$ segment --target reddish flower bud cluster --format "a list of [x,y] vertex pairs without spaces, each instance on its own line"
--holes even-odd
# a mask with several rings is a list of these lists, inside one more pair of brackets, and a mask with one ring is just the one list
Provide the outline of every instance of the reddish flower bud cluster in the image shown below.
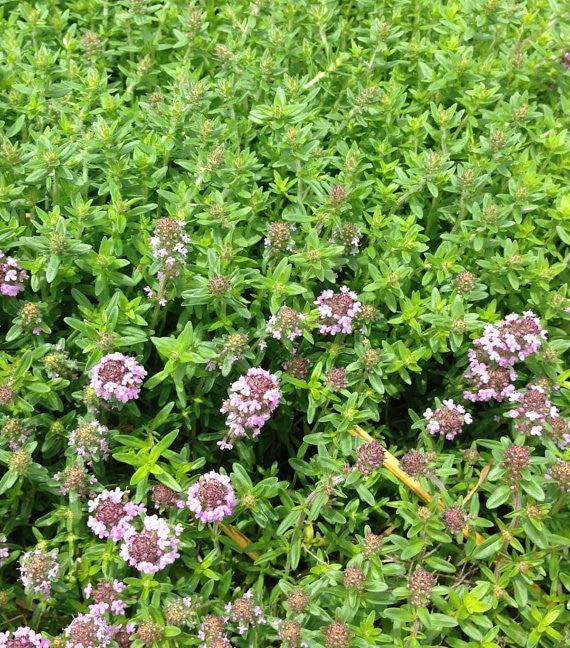
[[360,568],[352,566],[348,566],[344,571],[343,575],[343,579],[344,587],[348,590],[353,590],[359,592],[363,591],[366,578],[364,572]]
[[352,636],[347,627],[340,621],[336,620],[325,629],[325,642],[326,648],[347,648]]
[[327,371],[325,375],[326,383],[332,392],[337,392],[341,389],[345,389],[347,386],[347,380],[346,373],[344,368],[337,368],[333,367]]
[[293,233],[296,227],[282,221],[276,221],[268,226],[267,233],[264,243],[269,255],[276,256],[286,251],[293,251],[294,245]]
[[436,581],[435,576],[420,567],[410,576],[407,582],[407,587],[410,592],[412,604],[421,607],[426,607],[431,597],[431,593]]
[[527,470],[530,465],[530,450],[526,447],[512,444],[504,451],[502,465],[505,470],[505,476],[509,485],[511,490],[518,490],[520,487],[520,483],[523,478],[522,471]]
[[376,470],[384,463],[385,451],[382,445],[379,441],[372,441],[361,445],[357,449],[357,457],[355,465],[355,469],[362,473],[364,475],[369,475]]
[[468,514],[462,506],[458,505],[453,505],[445,510],[441,515],[443,521],[447,529],[453,533],[456,534],[461,532],[465,526],[469,518]]

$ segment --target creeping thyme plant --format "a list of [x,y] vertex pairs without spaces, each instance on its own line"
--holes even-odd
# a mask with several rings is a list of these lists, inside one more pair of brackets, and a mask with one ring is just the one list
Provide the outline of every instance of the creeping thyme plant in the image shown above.
[[570,345],[570,206],[569,179],[570,11],[562,0],[0,0],[0,648],[139,648],[143,646],[219,648],[351,648],[441,646],[452,648],[562,648],[570,642],[570,368],[564,354]]

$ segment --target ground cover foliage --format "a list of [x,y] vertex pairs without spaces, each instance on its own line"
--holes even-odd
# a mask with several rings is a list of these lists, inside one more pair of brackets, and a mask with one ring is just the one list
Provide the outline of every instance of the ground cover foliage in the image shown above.
[[448,646],[452,648],[563,647],[569,641],[569,460],[568,279],[570,200],[568,192],[570,41],[567,6],[555,0],[446,2],[350,0],[305,1],[1,0],[0,5],[0,647],[104,648],[110,646],[300,647]]

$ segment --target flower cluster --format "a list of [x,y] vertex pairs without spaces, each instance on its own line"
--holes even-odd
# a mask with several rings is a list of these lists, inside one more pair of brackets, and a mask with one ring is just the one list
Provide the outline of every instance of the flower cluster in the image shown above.
[[570,493],[570,462],[559,459],[549,470],[544,476],[551,481],[564,493]]
[[15,418],[7,418],[4,422],[0,431],[0,437],[8,441],[8,444],[11,450],[18,450],[23,446],[30,435],[32,431],[23,421]]
[[109,447],[107,438],[109,429],[96,420],[88,422],[84,423],[70,433],[69,438],[69,443],[74,449],[76,453],[90,464],[93,460],[98,459],[106,460],[108,457]]
[[286,620],[281,622],[278,627],[278,636],[281,643],[281,648],[308,648],[308,643],[301,641],[301,622],[299,621]]
[[319,318],[319,328],[321,333],[333,335],[341,332],[348,334],[352,332],[353,328],[353,320],[361,309],[361,303],[358,299],[357,295],[346,286],[342,286],[339,293],[335,293],[330,289],[323,291],[314,304],[318,306]]
[[220,411],[227,414],[227,425],[229,429],[226,439],[217,443],[223,449],[231,449],[233,445],[233,439],[245,436],[249,431],[252,438],[256,437],[279,404],[281,394],[277,376],[261,368],[250,368],[247,373],[232,384],[230,396],[224,403]]
[[380,441],[372,441],[360,445],[357,449],[357,458],[355,464],[355,469],[365,475],[370,475],[379,468],[384,463],[385,451]]
[[279,340],[286,339],[293,341],[298,337],[302,335],[302,325],[306,316],[286,306],[280,308],[277,314],[270,317],[266,325],[266,330],[273,338]]
[[520,483],[523,478],[522,471],[528,469],[530,465],[530,451],[527,447],[511,444],[505,451],[503,455],[502,467],[505,469],[505,476],[509,484],[510,489],[514,491],[520,489]]
[[493,399],[500,403],[515,391],[515,387],[512,383],[517,379],[517,372],[511,367],[505,368],[489,362],[484,362],[485,358],[481,350],[476,348],[468,351],[470,363],[470,367],[464,375],[470,385],[463,393],[464,398],[472,402],[485,402]]
[[353,566],[349,566],[344,570],[343,575],[343,581],[344,587],[348,590],[353,590],[359,592],[363,591],[366,578],[364,572],[360,568]]
[[286,251],[293,251],[294,246],[293,233],[296,229],[294,225],[291,225],[282,221],[276,221],[268,226],[264,244],[270,256],[276,256]]
[[136,638],[144,645],[152,645],[162,640],[164,635],[165,628],[162,626],[148,619],[144,619],[140,623],[136,633]]
[[53,346],[53,350],[48,353],[43,357],[42,362],[47,375],[52,380],[59,378],[76,380],[78,376],[76,372],[77,366],[77,361],[71,358],[68,352],[63,348],[61,344],[57,344]]
[[362,542],[362,555],[366,558],[370,559],[378,555],[382,548],[382,537],[371,532],[367,533]]
[[162,484],[152,486],[151,498],[155,508],[159,509],[161,508],[166,509],[183,508],[185,504],[183,500],[180,498],[180,494],[166,486]]
[[87,614],[80,614],[74,618],[70,624],[65,628],[64,633],[67,640],[65,648],[104,648],[110,644],[113,638],[115,631],[114,626],[109,626],[104,618],[100,614],[91,612]]
[[[185,222],[168,217],[158,219],[153,235],[150,240],[150,243],[153,256],[161,261],[163,274],[171,277],[180,275],[180,266],[184,265],[188,252],[187,244],[191,241],[188,235],[184,230]],[[157,277],[161,278],[161,272]]]
[[8,558],[9,554],[9,550],[7,546],[5,546],[5,545],[7,541],[7,537],[4,535],[0,537],[0,567],[4,566],[5,559]]
[[468,514],[462,506],[458,505],[453,505],[443,511],[441,515],[443,523],[448,530],[455,534],[460,533],[465,526],[469,518]]
[[21,626],[12,632],[8,631],[4,632],[0,632],[0,648],[49,648],[50,644],[50,641],[27,626]]
[[130,526],[130,522],[138,515],[145,512],[145,507],[125,500],[126,493],[116,487],[115,491],[105,490],[87,504],[90,515],[87,522],[88,527],[100,538],[110,538],[115,541],[121,540]]
[[261,609],[254,601],[252,592],[248,591],[242,597],[235,600],[231,603],[226,604],[225,608],[230,620],[237,624],[238,631],[241,635],[245,634],[250,627],[255,627],[267,623]]
[[26,302],[21,308],[18,313],[17,323],[22,329],[22,330],[33,334],[38,336],[41,332],[40,323],[41,325],[42,315],[39,304],[32,302]]
[[458,294],[460,295],[464,295],[469,293],[475,288],[476,284],[475,276],[470,272],[464,270],[457,275],[454,279],[454,284]]
[[92,369],[90,386],[94,389],[97,395],[107,401],[116,401],[122,403],[138,398],[142,384],[147,372],[134,358],[126,356],[119,352],[115,352],[104,356]]
[[120,549],[120,555],[123,560],[143,573],[151,574],[161,570],[173,562],[179,557],[178,548],[179,541],[178,537],[182,532],[182,525],[172,526],[163,519],[155,515],[144,517],[143,528],[139,531],[129,523],[123,535],[123,542]]
[[130,622],[123,625],[114,625],[113,628],[114,633],[113,636],[113,640],[118,644],[119,648],[131,648],[131,643],[130,638],[135,631],[136,627],[134,623]]
[[400,461],[400,466],[402,470],[412,477],[416,477],[419,475],[428,475],[430,471],[429,468],[429,458],[423,453],[412,449],[405,454]]
[[29,588],[35,593],[46,599],[50,597],[52,582],[58,577],[60,566],[57,560],[57,554],[55,551],[48,553],[39,548],[33,550],[25,553],[20,560],[20,577],[24,587]]
[[337,392],[347,387],[347,381],[346,372],[344,368],[337,368],[333,367],[328,370],[325,375],[326,384],[332,392]]
[[94,603],[89,605],[90,613],[101,615],[110,611],[115,614],[119,615],[124,613],[126,609],[126,602],[119,596],[127,585],[115,578],[112,582],[106,581],[99,581],[95,589],[90,582],[84,590],[85,597],[89,599],[93,598]]
[[2,295],[14,297],[20,292],[24,290],[23,282],[29,277],[28,273],[20,267],[16,259],[10,256],[5,256],[0,250],[0,292]]
[[287,372],[290,376],[299,380],[305,380],[308,374],[308,368],[310,364],[310,360],[297,354],[296,349],[294,349],[290,359],[282,365],[283,370]]
[[54,475],[54,479],[60,483],[60,492],[64,495],[74,492],[78,496],[82,496],[88,493],[90,489],[97,481],[96,476],[91,475],[86,467],[80,463],[68,466]]
[[213,470],[199,477],[198,481],[191,485],[188,490],[187,503],[189,510],[193,512],[197,519],[205,523],[209,523],[217,521],[222,521],[224,518],[232,515],[237,500],[228,476],[219,474]]
[[326,648],[347,648],[352,636],[347,627],[340,621],[336,620],[326,628],[325,633]]
[[408,590],[410,591],[412,604],[421,607],[426,607],[431,597],[431,593],[436,581],[435,576],[420,567],[409,577],[406,585]]
[[288,606],[294,614],[300,614],[304,612],[308,607],[310,603],[310,597],[308,593],[302,589],[298,588],[292,591],[288,596],[287,601]]
[[464,424],[469,424],[473,421],[471,415],[460,405],[456,405],[452,399],[448,399],[442,401],[442,406],[434,410],[429,408],[423,413],[424,418],[428,420],[427,429],[430,434],[439,434],[445,436],[446,439],[453,440],[457,434],[462,432]]
[[190,628],[194,628],[197,622],[197,611],[198,607],[191,597],[183,597],[175,600],[167,604],[166,609],[165,617],[168,625],[180,627],[184,625]]
[[509,416],[515,420],[515,428],[518,432],[533,436],[540,436],[543,430],[544,424],[548,416],[555,418],[557,417],[557,410],[550,402],[541,387],[536,386],[524,392],[515,392],[509,395],[509,400],[513,405],[512,409],[508,412]]
[[354,256],[357,254],[360,243],[361,230],[356,227],[353,223],[348,222],[341,224],[341,227],[334,230],[329,242],[336,243],[345,247],[345,253]]
[[220,369],[226,364],[230,365],[239,360],[244,359],[244,353],[247,347],[248,335],[240,332],[236,332],[229,335],[225,338],[221,347],[214,358],[206,358],[208,372],[213,370]]

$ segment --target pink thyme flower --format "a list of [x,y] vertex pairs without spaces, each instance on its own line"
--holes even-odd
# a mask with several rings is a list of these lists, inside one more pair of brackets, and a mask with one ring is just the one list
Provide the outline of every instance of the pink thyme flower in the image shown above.
[[463,507],[459,505],[453,505],[442,512],[441,516],[445,526],[450,531],[455,534],[460,533],[467,523],[469,519],[469,516]]
[[153,235],[150,240],[152,252],[156,259],[160,260],[164,273],[171,277],[180,275],[180,267],[185,264],[188,252],[187,245],[190,241],[190,237],[183,229],[185,225],[185,221],[179,221],[169,217],[165,217],[158,220]]
[[552,483],[556,485],[563,493],[570,493],[570,462],[558,459],[556,463],[550,468],[548,472],[544,475],[546,479],[552,480]]
[[359,249],[360,243],[361,230],[356,227],[353,223],[348,222],[341,224],[341,227],[334,230],[329,242],[338,244],[344,246],[345,250],[345,254],[355,256]]
[[217,521],[221,521],[226,517],[232,515],[237,500],[229,478],[214,471],[210,471],[200,477],[198,481],[191,485],[188,490],[187,503],[188,508],[193,512],[197,519],[205,523],[209,523]]
[[565,450],[570,443],[570,421],[559,416],[557,411],[555,416],[550,414],[545,417],[543,433],[551,439],[560,449]]
[[479,348],[475,348],[468,351],[470,366],[465,375],[470,387],[463,394],[464,398],[472,402],[485,402],[493,399],[500,403],[515,391],[514,383],[517,378],[517,373],[510,367],[502,367],[489,360],[484,352]]
[[197,617],[198,607],[201,602],[200,597],[197,602],[193,601],[191,597],[185,597],[183,598],[179,598],[167,604],[165,617],[168,625],[179,627],[184,625],[190,628],[195,628],[197,621]]
[[501,464],[505,471],[505,476],[511,490],[518,490],[523,477],[522,471],[528,470],[530,463],[530,451],[527,447],[511,444],[505,451],[503,455],[503,460]]
[[66,648],[104,648],[110,644],[115,633],[115,629],[107,624],[106,620],[99,613],[90,613],[88,614],[80,614],[74,618],[70,624],[64,629],[64,633],[67,639]]
[[244,353],[247,347],[248,335],[243,333],[236,332],[225,337],[215,357],[206,359],[208,371],[220,370],[224,367],[229,367],[235,362],[244,358]]
[[336,620],[328,626],[325,630],[326,648],[347,648],[351,640],[352,636],[347,627],[340,621]]
[[203,620],[200,629],[197,634],[199,639],[205,642],[200,648],[209,648],[217,642],[223,642],[219,645],[223,646],[226,641],[228,648],[232,647],[227,637],[226,629],[228,618],[219,616],[207,615]]
[[409,577],[406,585],[411,594],[411,600],[412,604],[421,607],[426,607],[431,598],[431,592],[436,582],[434,574],[428,572],[420,567]]
[[343,582],[345,589],[359,592],[363,592],[366,579],[364,572],[359,568],[355,566],[348,566],[343,573]]
[[17,325],[21,327],[23,331],[35,335],[39,335],[41,332],[40,323],[41,325],[42,315],[40,305],[35,302],[26,302],[20,309],[18,313]]
[[429,421],[426,429],[432,434],[437,434],[444,435],[446,439],[453,440],[457,434],[462,432],[464,424],[469,424],[473,421],[470,414],[465,412],[465,409],[460,405],[456,405],[452,399],[448,399],[442,401],[442,406],[434,411],[429,407],[422,416]]
[[524,392],[517,392],[510,394],[509,399],[514,406],[508,413],[511,418],[515,419],[515,428],[518,432],[533,436],[540,436],[547,416],[556,417],[558,412],[552,405],[544,393],[542,388],[536,386]]
[[13,631],[0,632],[0,648],[49,648],[50,644],[50,640],[45,638],[40,634],[30,628],[25,626],[22,626]]
[[264,243],[270,256],[276,256],[286,251],[292,251],[294,247],[294,241],[292,235],[296,228],[292,225],[286,223],[282,221],[276,221],[268,226],[267,233]]
[[152,486],[151,498],[156,509],[164,508],[165,509],[184,508],[185,502],[180,497],[180,493],[179,493],[162,484]]
[[362,473],[364,475],[369,475],[383,465],[385,455],[385,451],[382,445],[379,441],[372,441],[360,445],[357,449],[357,457],[355,465],[355,469]]
[[293,349],[292,356],[287,362],[282,365],[283,370],[287,372],[291,376],[299,380],[305,380],[308,374],[308,368],[310,364],[310,360],[298,355],[296,349]]
[[344,368],[337,368],[333,367],[328,370],[325,375],[326,383],[332,392],[337,392],[341,389],[345,389],[347,386],[347,380],[346,373]]
[[229,429],[225,439],[217,444],[223,449],[229,449],[233,447],[233,439],[246,436],[249,431],[251,438],[256,437],[279,404],[281,394],[278,377],[261,368],[250,368],[245,376],[242,376],[232,384],[229,398],[224,402],[220,411],[227,414],[227,425]]
[[427,475],[430,471],[428,467],[429,463],[428,457],[423,453],[412,449],[403,456],[400,462],[400,466],[404,472],[413,477],[417,477],[419,475]]
[[454,279],[454,284],[458,294],[462,296],[469,293],[474,289],[476,285],[476,281],[475,277],[471,272],[464,270],[457,275]]
[[89,491],[91,486],[98,482],[95,476],[91,475],[86,467],[82,464],[73,464],[63,469],[63,471],[59,472],[54,475],[54,479],[60,483],[60,490],[61,494],[66,495],[72,492],[76,493],[77,497],[86,495]]
[[226,604],[225,608],[230,620],[237,624],[237,628],[240,635],[245,634],[250,627],[256,627],[267,622],[260,607],[254,601],[252,592],[248,591],[242,597],[237,599],[231,603]]
[[100,538],[110,538],[115,541],[121,540],[130,527],[130,523],[136,516],[146,512],[145,505],[124,501],[125,493],[117,487],[114,491],[106,490],[88,502],[88,509],[91,514],[87,522],[88,527]]
[[308,648],[308,644],[301,639],[301,631],[302,627],[300,621],[284,620],[279,623],[278,630],[278,635],[281,642],[281,648]]
[[274,339],[281,340],[285,338],[291,341],[302,335],[302,326],[306,316],[298,312],[291,308],[285,306],[280,308],[277,314],[270,317],[267,322],[266,329],[267,333],[271,335]]
[[104,356],[93,368],[90,385],[95,391],[97,395],[108,401],[114,400],[125,404],[129,400],[138,398],[142,384],[147,372],[134,358],[126,356],[119,352],[115,352]]
[[23,421],[15,418],[6,418],[0,431],[0,437],[8,441],[8,444],[11,450],[18,450],[22,448],[32,431]]
[[136,626],[133,622],[129,622],[124,625],[116,625],[112,626],[113,632],[113,640],[118,643],[119,648],[130,648],[131,644],[130,638],[136,630]]
[[361,309],[361,303],[358,299],[357,295],[346,286],[342,286],[339,293],[334,293],[331,289],[323,291],[314,304],[318,306],[319,316],[319,327],[321,333],[334,335],[341,332],[348,334],[352,332],[353,328],[352,323],[354,318]]
[[474,347],[480,347],[487,355],[489,359],[502,367],[509,367],[520,361],[524,360],[527,356],[538,351],[547,336],[546,330],[541,329],[539,318],[531,311],[525,311],[521,317],[515,313],[508,314],[505,319],[496,324],[489,324],[485,326],[482,337],[473,341]]
[[362,542],[362,555],[367,558],[370,559],[378,555],[382,548],[382,537],[371,532],[367,533]]
[[75,450],[78,455],[84,459],[91,465],[92,461],[98,459],[107,460],[109,448],[107,438],[109,429],[96,420],[84,423],[70,433],[69,438],[69,443]]
[[29,588],[35,593],[46,599],[50,597],[52,582],[58,577],[60,566],[57,560],[57,554],[55,551],[48,553],[38,548],[24,554],[20,560],[20,578],[25,588]]
[[178,547],[179,541],[178,537],[182,532],[182,525],[172,526],[163,519],[155,515],[144,517],[142,530],[138,531],[130,524],[123,535],[123,542],[120,549],[120,555],[123,560],[143,573],[150,574],[158,572],[179,558]]
[[102,615],[110,611],[115,614],[119,615],[124,613],[126,609],[126,603],[119,596],[126,586],[126,584],[114,578],[113,582],[103,581],[98,582],[95,589],[90,582],[84,590],[85,597],[89,599],[93,598],[94,603],[89,605],[90,614],[97,615]]
[[29,278],[29,274],[20,267],[16,259],[10,256],[6,257],[0,250],[0,292],[2,295],[14,297],[20,292],[24,290],[23,282]]
[[7,541],[7,537],[4,535],[0,537],[0,567],[1,567],[5,564],[5,560],[4,559],[8,558],[9,554],[9,550],[7,546],[5,546],[5,545]]

